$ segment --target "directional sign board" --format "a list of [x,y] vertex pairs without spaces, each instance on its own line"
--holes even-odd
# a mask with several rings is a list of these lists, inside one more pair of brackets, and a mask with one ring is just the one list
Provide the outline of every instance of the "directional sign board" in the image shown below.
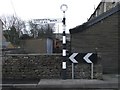
[[97,54],[93,53],[72,53],[69,57],[70,61],[73,63],[85,62],[86,63],[96,63],[97,61]]
[[62,23],[62,19],[61,18],[51,19],[53,18],[49,18],[47,19],[34,19],[31,21],[35,24],[44,24],[57,23]]
[[88,63],[92,63],[92,61],[88,58],[94,53],[88,53],[82,58]]
[[72,62],[73,63],[78,63],[78,61],[74,58],[79,54],[77,53],[73,53],[69,58]]

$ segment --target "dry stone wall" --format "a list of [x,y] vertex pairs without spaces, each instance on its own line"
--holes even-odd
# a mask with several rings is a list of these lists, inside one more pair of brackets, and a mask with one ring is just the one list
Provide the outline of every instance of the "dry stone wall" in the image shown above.
[[[25,55],[17,55],[13,54],[15,55],[7,55],[3,56],[3,62],[2,73],[3,79],[61,79],[62,77],[62,55],[29,55],[23,54]],[[90,71],[91,73],[90,66],[91,68],[90,64],[84,63],[77,63],[79,64],[75,64],[75,79],[90,79]],[[102,79],[102,67],[100,62],[102,61],[98,60],[98,64],[97,62],[94,66],[94,78],[98,79]],[[71,63],[67,58],[67,69],[66,73],[67,75],[67,79],[71,79],[72,75],[71,68],[72,68]]]

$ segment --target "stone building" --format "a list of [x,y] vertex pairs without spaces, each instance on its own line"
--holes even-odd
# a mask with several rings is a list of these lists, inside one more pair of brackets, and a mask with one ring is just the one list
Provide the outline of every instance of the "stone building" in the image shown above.
[[[112,0],[113,1],[109,0],[109,2],[107,2],[107,0],[103,0],[99,3],[98,7],[95,9],[94,13],[91,16],[88,21],[102,14],[105,12],[111,9],[112,8],[113,8],[120,3],[120,1],[118,2],[114,0]],[[110,2],[111,1],[111,2]]]
[[[103,73],[118,73],[118,42],[119,37],[118,35],[119,27],[120,9],[120,5],[118,1],[116,5],[116,6],[113,7],[108,9],[108,6],[107,6],[109,3],[110,5],[117,2],[106,2],[106,5],[107,7],[104,7],[102,12],[101,6],[102,7],[103,4],[105,4],[105,2],[101,2],[98,6],[94,13],[93,13],[88,21],[88,22],[85,23],[81,25],[74,28],[70,29],[71,36],[71,40],[72,52],[77,52],[81,53],[88,52],[97,52],[100,57],[101,57],[103,68]],[[101,14],[99,15],[94,16],[97,12],[101,12]],[[105,10],[104,8],[105,8],[107,9]],[[101,11],[99,11],[100,9],[101,9]]]

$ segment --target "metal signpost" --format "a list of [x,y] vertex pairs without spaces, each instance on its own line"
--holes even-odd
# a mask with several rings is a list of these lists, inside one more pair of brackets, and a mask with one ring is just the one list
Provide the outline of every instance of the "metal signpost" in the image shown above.
[[68,8],[66,4],[62,4],[60,8],[63,12],[63,22],[62,20],[63,24],[63,49],[62,54],[63,58],[62,67],[62,78],[65,79],[66,79],[66,54],[67,56],[66,51],[66,31],[65,33],[66,29],[66,24],[65,19],[66,21],[65,14],[65,10],[66,12]]
[[75,57],[79,54],[77,53],[73,53],[69,58],[72,62],[72,79],[74,79],[74,63],[78,63],[74,57]]
[[88,58],[94,53],[87,53],[89,54],[85,55],[83,59],[88,63],[91,64],[91,79],[93,79],[93,62]]
[[[84,60],[85,62],[91,64],[91,79],[93,79],[93,64],[95,61],[95,59],[93,63],[91,60],[93,60],[89,58],[92,56],[96,59],[97,57],[97,55],[92,53],[73,53],[73,54],[69,56],[69,58],[72,63],[72,79],[74,79],[74,65],[75,63],[78,64],[76,63],[81,62],[80,59]],[[80,58],[75,58],[78,57]],[[84,55],[83,56],[83,54],[84,54]]]

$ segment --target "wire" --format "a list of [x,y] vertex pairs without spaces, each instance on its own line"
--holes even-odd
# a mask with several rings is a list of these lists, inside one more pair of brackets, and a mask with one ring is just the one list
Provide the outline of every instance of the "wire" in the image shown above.
[[13,9],[15,16],[17,17],[16,11],[13,3],[12,0],[11,1],[11,5]]

